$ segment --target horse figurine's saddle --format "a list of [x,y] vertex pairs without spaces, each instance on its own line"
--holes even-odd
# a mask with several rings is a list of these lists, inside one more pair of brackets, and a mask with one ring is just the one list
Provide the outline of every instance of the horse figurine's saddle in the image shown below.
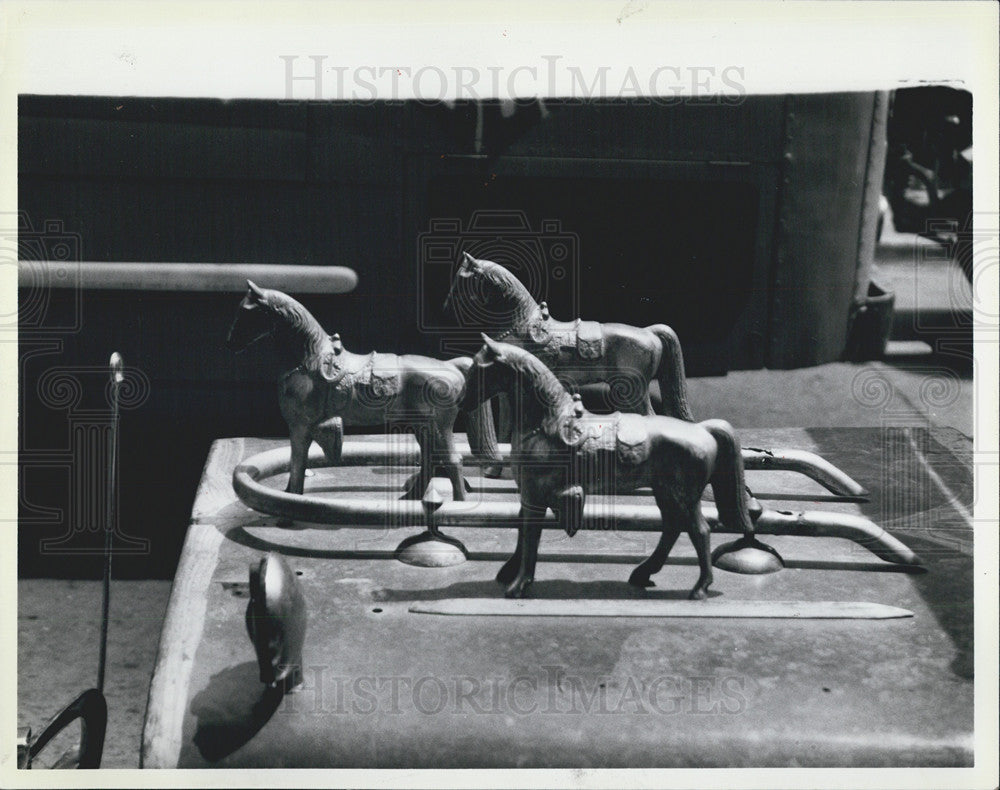
[[377,401],[389,400],[399,393],[401,386],[400,364],[396,354],[379,354],[374,351],[367,355],[359,355],[348,352],[343,348],[339,335],[331,335],[332,349],[321,355],[319,369],[320,374],[329,384],[336,394],[350,395],[362,387]]
[[646,423],[641,414],[617,413],[606,415],[584,414],[578,395],[574,395],[574,412],[563,417],[558,426],[558,434],[563,443],[570,449],[589,452],[604,451],[614,451],[620,463],[627,465],[637,465],[648,459],[650,452],[650,440]]
[[575,350],[580,358],[589,360],[601,358],[605,351],[605,342],[601,323],[596,321],[584,321],[578,318],[572,322],[559,322],[551,319],[545,302],[539,303],[540,315],[529,327],[528,332],[532,341],[542,346],[547,346],[558,351]]

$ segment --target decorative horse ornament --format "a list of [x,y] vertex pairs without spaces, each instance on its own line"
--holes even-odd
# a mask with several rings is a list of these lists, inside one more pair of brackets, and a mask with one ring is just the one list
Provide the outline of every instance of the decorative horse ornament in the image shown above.
[[465,251],[445,302],[445,309],[452,306],[459,317],[468,316],[484,327],[491,337],[528,350],[546,364],[562,380],[573,385],[608,383],[615,403],[622,411],[654,414],[649,394],[649,384],[655,377],[661,388],[661,414],[689,421],[693,420],[687,398],[682,350],[677,335],[669,326],[658,324],[643,328],[623,324],[586,321],[561,322],[550,317],[546,303],[536,303],[527,289],[512,272],[497,263],[476,259]]
[[500,570],[496,580],[505,585],[507,597],[522,597],[533,580],[543,516],[551,508],[571,536],[581,522],[586,493],[615,494],[650,486],[663,518],[663,534],[651,556],[634,570],[629,580],[634,586],[652,586],[651,577],[661,569],[682,528],[687,531],[697,552],[701,574],[689,597],[704,598],[711,582],[710,529],[701,511],[700,500],[705,486],[711,483],[722,522],[739,525],[744,533],[743,543],[758,550],[774,551],[754,538],[754,526],[749,514],[740,444],[731,426],[722,420],[710,420],[696,424],[671,417],[625,414],[595,415],[585,411],[577,396],[571,396],[549,368],[529,352],[510,344],[496,342],[483,334],[485,345],[475,357],[468,384],[465,406],[481,404],[500,392],[507,392],[520,419],[513,429],[511,455],[521,500],[519,533],[516,551]]
[[[287,492],[302,494],[308,447],[315,440],[332,463],[339,461],[344,424],[360,426],[398,424],[414,432],[421,449],[421,468],[406,492],[406,498],[420,499],[437,465],[443,466],[453,486],[455,500],[465,499],[460,456],[454,445],[453,426],[465,388],[465,378],[473,360],[466,356],[444,361],[421,356],[371,353],[357,355],[345,349],[338,335],[329,336],[315,319],[298,301],[280,291],[263,289],[248,280],[248,292],[242,300],[228,337],[227,346],[237,352],[264,337],[272,334],[296,366],[282,376],[279,386],[279,406],[290,430],[291,462]],[[470,416],[470,436],[476,436],[483,409]]]

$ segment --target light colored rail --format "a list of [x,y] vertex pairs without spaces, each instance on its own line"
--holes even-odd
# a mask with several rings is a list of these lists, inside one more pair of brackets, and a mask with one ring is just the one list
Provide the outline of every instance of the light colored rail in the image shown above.
[[113,262],[19,260],[18,285],[22,288],[47,288],[93,290],[124,290],[238,293],[246,289],[248,279],[292,293],[345,293],[354,290],[358,280],[356,272],[348,267],[336,266],[217,263]]
[[[515,528],[519,525],[517,500],[469,502],[447,501],[433,506],[432,511],[419,501],[375,497],[368,499],[335,499],[307,494],[292,494],[263,485],[260,481],[289,471],[290,449],[281,447],[254,455],[237,466],[233,473],[233,489],[244,504],[262,513],[312,523],[365,528],[412,528],[431,513],[437,527]],[[905,565],[919,565],[923,562],[911,549],[873,522],[863,516],[841,513],[764,510],[756,522],[756,534],[843,538],[853,541],[887,562]],[[580,529],[658,532],[662,530],[661,513],[655,505],[621,504],[611,508],[587,504]],[[374,441],[345,441],[340,465],[408,464],[417,462],[416,442],[409,448],[409,437],[393,436],[391,444]],[[742,533],[738,526],[721,523],[715,506],[703,503],[703,512],[713,531],[720,533]],[[312,448],[308,466],[315,467],[329,465],[318,448]],[[544,518],[544,528],[561,528],[553,515]],[[457,441],[458,449],[468,458],[468,447]]]

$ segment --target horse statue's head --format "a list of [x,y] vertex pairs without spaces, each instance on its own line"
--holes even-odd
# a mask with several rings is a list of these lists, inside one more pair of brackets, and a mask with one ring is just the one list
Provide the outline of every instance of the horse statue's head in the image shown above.
[[527,289],[513,273],[503,266],[491,261],[476,259],[467,252],[463,252],[463,258],[454,277],[444,304],[445,311],[452,309],[461,324],[488,329],[505,329],[515,325],[531,316],[538,310],[538,306]]
[[248,290],[238,308],[237,314],[229,331],[226,342],[227,349],[237,352],[242,351],[255,342],[275,332],[275,322],[271,302],[274,292],[267,289],[262,289],[247,279]]
[[248,279],[248,291],[240,303],[236,317],[230,329],[226,344],[229,349],[239,352],[262,338],[273,335],[280,346],[297,362],[314,362],[322,352],[330,347],[331,341],[321,326],[305,307],[292,297],[280,291],[260,288]]
[[514,345],[492,340],[488,335],[482,334],[484,345],[476,355],[468,374],[464,408],[470,410],[502,392],[510,395],[521,424],[522,431],[529,430],[573,411],[573,397],[547,366],[531,353]]

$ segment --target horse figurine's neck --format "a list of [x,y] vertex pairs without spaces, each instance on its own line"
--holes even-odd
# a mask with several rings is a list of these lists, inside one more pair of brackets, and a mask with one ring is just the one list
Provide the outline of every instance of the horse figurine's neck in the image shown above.
[[492,286],[494,311],[505,317],[506,325],[497,327],[491,334],[501,338],[511,333],[518,334],[525,332],[533,321],[540,315],[540,308],[527,289],[514,274],[499,264],[484,261],[480,263],[483,267],[481,275]]
[[330,347],[330,340],[324,329],[305,307],[293,298],[279,292],[271,291],[268,296],[268,308],[274,317],[274,336],[278,346],[298,364],[310,369],[316,366],[320,357]]
[[556,436],[559,424],[564,417],[573,413],[573,398],[547,366],[532,355],[527,352],[518,349],[512,353],[508,364],[515,373],[516,389],[514,393],[515,401],[520,406],[524,436],[540,429],[550,437]]

